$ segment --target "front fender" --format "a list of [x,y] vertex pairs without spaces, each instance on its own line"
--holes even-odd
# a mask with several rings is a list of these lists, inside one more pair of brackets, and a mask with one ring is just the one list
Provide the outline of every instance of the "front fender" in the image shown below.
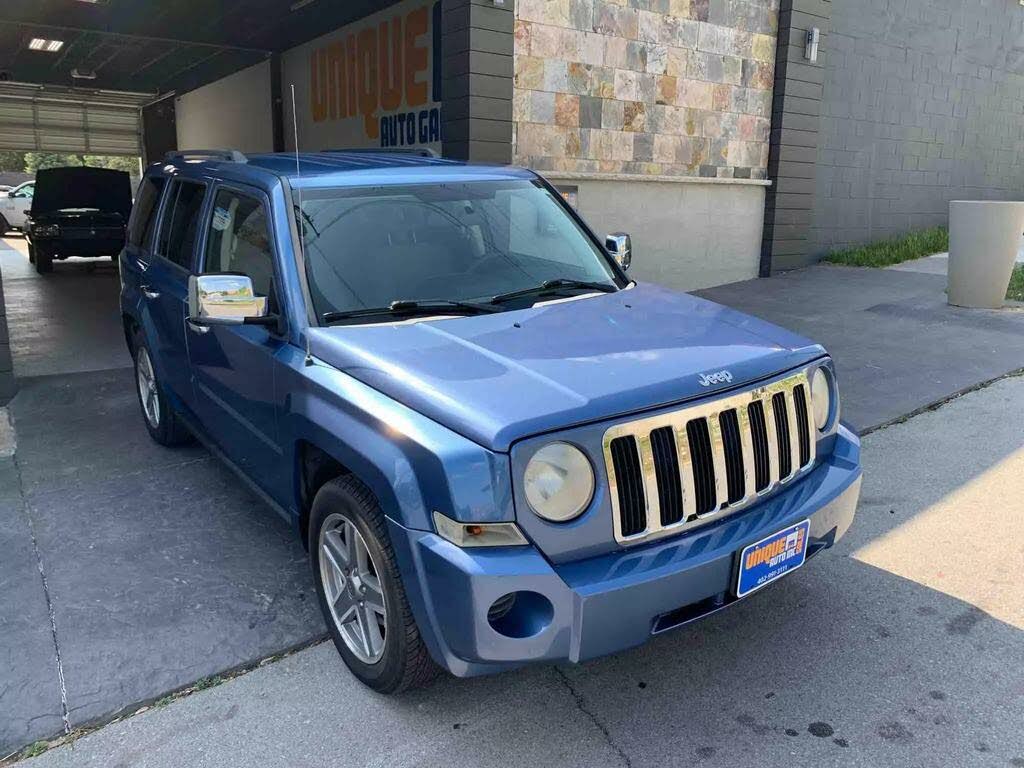
[[514,521],[509,456],[488,450],[412,410],[325,363],[315,360],[308,366],[300,350],[291,346],[282,358],[280,389],[285,394],[283,431],[294,457],[301,440],[315,445],[357,475],[374,492],[386,515],[408,529],[433,530],[431,515],[434,509],[463,522]]

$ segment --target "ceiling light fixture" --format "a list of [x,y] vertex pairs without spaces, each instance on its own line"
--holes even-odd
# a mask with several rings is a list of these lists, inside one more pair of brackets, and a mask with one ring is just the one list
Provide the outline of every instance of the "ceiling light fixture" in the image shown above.
[[290,12],[294,12],[315,2],[317,0],[298,0],[292,3],[289,8]]
[[65,41],[40,38],[32,38],[28,44],[28,48],[32,50],[48,52],[56,52],[60,51]]

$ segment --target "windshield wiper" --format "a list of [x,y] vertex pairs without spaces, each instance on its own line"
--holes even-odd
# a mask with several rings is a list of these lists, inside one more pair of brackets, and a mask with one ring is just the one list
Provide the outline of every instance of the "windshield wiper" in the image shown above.
[[604,283],[559,278],[546,281],[540,285],[530,288],[499,294],[491,298],[491,304],[498,304],[523,297],[558,292],[564,289],[580,289],[591,290],[609,293],[619,290],[616,286]]
[[426,316],[440,314],[488,314],[501,311],[497,308],[486,304],[449,300],[416,301],[412,300],[396,300],[383,307],[327,312],[322,315],[322,321],[328,324],[344,320],[365,318],[378,316],[409,317]]

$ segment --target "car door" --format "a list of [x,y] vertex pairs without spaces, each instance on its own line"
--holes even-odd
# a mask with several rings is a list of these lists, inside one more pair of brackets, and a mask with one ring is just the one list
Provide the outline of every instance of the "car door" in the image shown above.
[[195,259],[196,246],[201,227],[203,206],[207,190],[206,184],[190,180],[176,179],[171,182],[162,211],[153,257],[140,277],[140,291],[155,337],[149,339],[159,379],[180,410],[183,405],[187,411],[193,407],[193,390],[189,368],[185,324],[188,311],[188,281]]
[[[195,393],[196,412],[209,435],[234,463],[269,494],[277,495],[284,472],[278,426],[274,387],[276,356],[287,343],[276,328],[254,325],[222,325],[200,326],[187,323],[188,346]],[[202,273],[236,273],[250,276],[257,296],[266,297],[269,313],[280,315],[279,286],[276,269],[276,248],[269,216],[269,199],[261,192],[241,186],[218,185],[213,194],[213,203],[205,221],[205,244],[200,269]]]

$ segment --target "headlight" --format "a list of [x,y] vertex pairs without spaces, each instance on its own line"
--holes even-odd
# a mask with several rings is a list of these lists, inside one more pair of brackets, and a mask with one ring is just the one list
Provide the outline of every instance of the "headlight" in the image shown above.
[[828,425],[832,407],[832,395],[829,377],[820,366],[813,373],[810,381],[810,385],[813,417],[818,431],[823,433]]
[[589,504],[593,495],[595,484],[594,472],[588,459],[578,448],[566,443],[553,441],[536,452],[527,465],[524,476],[525,495],[530,508],[540,517],[553,522],[567,522],[582,513]]

